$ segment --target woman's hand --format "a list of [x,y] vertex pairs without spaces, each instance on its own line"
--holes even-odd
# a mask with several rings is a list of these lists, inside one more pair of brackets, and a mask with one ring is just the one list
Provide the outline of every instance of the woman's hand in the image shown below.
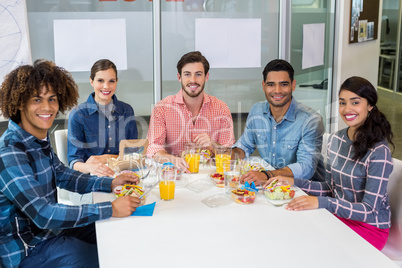
[[318,198],[314,196],[301,196],[294,199],[289,203],[287,205],[286,209],[289,210],[299,211],[304,210],[317,209],[319,206],[318,202]]
[[86,162],[90,161],[92,163],[98,163],[107,164],[108,158],[116,158],[119,156],[117,155],[105,154],[103,155],[94,155],[90,156],[90,157]]
[[99,163],[92,163],[88,161],[90,160],[89,158],[85,164],[84,164],[88,173],[89,173],[92,175],[100,176],[104,176],[113,177],[115,174],[115,172],[110,168],[104,164],[97,162]]

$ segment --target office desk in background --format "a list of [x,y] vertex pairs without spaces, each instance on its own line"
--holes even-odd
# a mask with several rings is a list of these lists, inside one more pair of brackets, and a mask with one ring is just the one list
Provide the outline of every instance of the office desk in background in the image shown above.
[[[174,201],[159,201],[159,189],[154,189],[148,196],[147,203],[157,202],[153,217],[143,217],[114,218],[96,222],[97,239],[100,268],[117,267],[188,267],[326,267],[373,267],[377,268],[396,267],[394,263],[326,210],[321,209],[297,212],[287,210],[283,207],[274,207],[259,193],[254,204],[244,205],[233,203],[222,207],[210,208],[200,201],[213,194],[225,192],[220,188],[214,187],[207,191],[196,193],[186,188],[177,188]],[[109,201],[115,200],[113,194],[94,193],[94,202]],[[209,175],[208,170],[202,170],[196,175],[186,175],[190,181]]]
[[394,75],[396,56],[396,46],[381,45],[380,49],[379,64],[379,71],[378,84],[383,87],[383,79],[384,77],[388,79],[388,84],[385,88],[390,89],[388,90],[393,90],[393,85]]

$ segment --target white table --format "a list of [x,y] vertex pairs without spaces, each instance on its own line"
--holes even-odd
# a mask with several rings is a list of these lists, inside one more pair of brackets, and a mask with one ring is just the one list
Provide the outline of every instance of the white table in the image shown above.
[[[177,268],[186,267],[314,267],[397,267],[394,263],[326,210],[322,209],[298,212],[288,211],[283,207],[277,207],[270,205],[262,195],[258,195],[254,204],[244,205],[233,203],[221,207],[211,208],[200,202],[202,199],[225,190],[215,187],[205,192],[196,193],[186,188],[177,188],[174,201],[160,201],[158,187],[148,195],[147,204],[156,201],[154,215],[150,217],[113,218],[97,222],[96,227],[99,259],[101,268],[116,267],[173,267]],[[94,203],[114,199],[112,194],[94,193]],[[189,175],[190,181],[208,174],[208,170],[202,170],[196,175]]]

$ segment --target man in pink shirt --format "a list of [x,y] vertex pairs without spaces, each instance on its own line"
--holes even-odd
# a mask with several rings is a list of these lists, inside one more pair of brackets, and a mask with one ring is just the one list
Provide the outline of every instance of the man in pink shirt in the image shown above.
[[213,155],[214,149],[217,144],[231,146],[235,141],[232,116],[228,107],[224,102],[204,92],[205,83],[209,80],[209,62],[199,51],[190,52],[182,56],[177,65],[178,72],[177,76],[182,86],[179,92],[175,95],[168,96],[156,104],[152,112],[148,134],[149,145],[146,154],[160,162],[170,162],[176,165],[181,170],[188,172],[188,165],[181,156],[185,143],[194,142],[209,150]]

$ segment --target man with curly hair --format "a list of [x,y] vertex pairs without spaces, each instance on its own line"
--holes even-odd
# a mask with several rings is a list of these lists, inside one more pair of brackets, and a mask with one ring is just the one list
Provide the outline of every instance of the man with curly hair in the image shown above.
[[131,196],[121,197],[112,202],[77,206],[70,206],[57,203],[57,186],[71,191],[83,193],[94,191],[110,192],[115,186],[127,183],[136,183],[136,179],[128,175],[122,175],[115,178],[91,176],[65,167],[54,153],[50,145],[48,131],[58,113],[70,109],[77,104],[78,88],[70,74],[50,61],[38,60],[32,65],[22,65],[7,75],[0,89],[0,110],[5,118],[9,119],[8,128],[0,139],[0,267],[98,267],[97,249],[94,222],[101,219],[129,216],[139,206],[140,200]]

